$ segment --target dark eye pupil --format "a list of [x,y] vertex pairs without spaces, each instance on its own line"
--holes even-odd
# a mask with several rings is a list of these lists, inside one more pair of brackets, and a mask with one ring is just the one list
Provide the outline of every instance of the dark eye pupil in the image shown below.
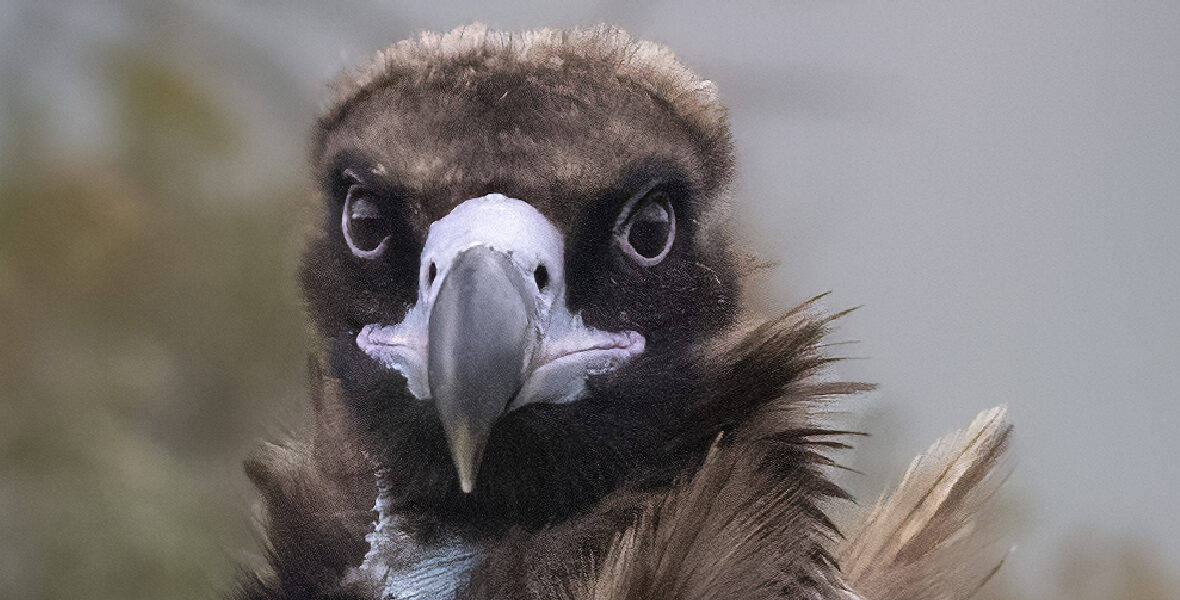
[[655,193],[643,199],[631,215],[626,231],[626,241],[633,253],[642,259],[657,260],[666,252],[672,240],[674,219],[671,206],[667,202],[667,197],[662,193]]
[[614,234],[616,242],[623,255],[642,266],[649,267],[661,263],[671,250],[676,233],[676,220],[673,206],[665,192],[655,191],[629,201],[620,216]]
[[375,249],[390,233],[390,223],[383,213],[376,199],[366,195],[356,195],[350,199],[349,208],[349,234],[352,242],[358,249],[366,251]]
[[650,220],[638,220],[632,224],[629,232],[628,241],[637,253],[644,258],[656,258],[663,250],[669,234],[669,224],[667,220],[660,221]]

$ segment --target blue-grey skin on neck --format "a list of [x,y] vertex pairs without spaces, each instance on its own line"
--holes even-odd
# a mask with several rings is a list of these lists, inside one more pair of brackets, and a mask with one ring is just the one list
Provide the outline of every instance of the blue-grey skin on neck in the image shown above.
[[361,565],[345,575],[344,585],[360,585],[380,590],[382,600],[439,600],[453,598],[460,587],[467,582],[473,569],[479,564],[484,555],[484,547],[463,538],[457,534],[443,534],[426,542],[409,533],[402,518],[392,512],[388,500],[388,471],[383,470],[377,474],[379,491],[375,509],[379,515],[373,530],[366,536],[370,549]]

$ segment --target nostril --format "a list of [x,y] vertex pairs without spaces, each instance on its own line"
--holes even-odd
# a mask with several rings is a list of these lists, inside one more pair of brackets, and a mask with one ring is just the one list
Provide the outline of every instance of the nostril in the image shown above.
[[431,262],[429,266],[427,275],[428,281],[428,285],[432,285],[436,277],[437,273],[437,269],[435,263]]
[[539,291],[544,289],[548,283],[549,277],[546,267],[543,265],[539,265],[534,272],[534,279]]

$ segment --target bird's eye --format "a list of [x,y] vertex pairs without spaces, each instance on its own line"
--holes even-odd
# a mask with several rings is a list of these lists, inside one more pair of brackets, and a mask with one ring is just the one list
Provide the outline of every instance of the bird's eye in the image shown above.
[[658,264],[666,257],[672,246],[675,236],[675,213],[666,193],[658,191],[634,198],[625,205],[615,226],[615,238],[622,252],[636,262],[645,266],[652,266]]
[[360,258],[371,259],[380,257],[388,246],[392,229],[391,219],[381,201],[374,193],[358,184],[350,186],[344,202],[341,221],[342,231],[346,242],[353,254]]

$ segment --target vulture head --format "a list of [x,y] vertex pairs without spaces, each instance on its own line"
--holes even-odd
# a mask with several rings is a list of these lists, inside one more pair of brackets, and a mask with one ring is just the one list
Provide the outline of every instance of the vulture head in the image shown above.
[[579,511],[627,478],[666,478],[700,457],[715,434],[691,421],[702,395],[701,344],[733,325],[739,292],[734,256],[719,213],[734,164],[728,127],[711,85],[678,65],[665,50],[606,29],[570,32],[540,31],[513,38],[472,27],[393,46],[363,71],[347,74],[313,138],[313,163],[322,198],[318,232],[305,253],[302,283],[312,319],[369,456],[397,480],[391,499],[396,505],[449,520],[539,525]]
[[[853,598],[836,560],[846,556],[855,584],[884,598],[965,598],[911,593],[914,589],[969,590],[986,574],[958,567],[977,498],[985,498],[1008,434],[1001,412],[979,424],[989,435],[960,435],[972,452],[939,445],[932,477],[909,475],[893,502],[873,513],[852,547],[836,548],[839,535],[825,512],[828,501],[848,496],[828,478],[829,450],[848,447],[814,415],[817,404],[870,386],[830,380],[821,341],[832,318],[804,306],[762,322],[739,316],[742,257],[732,245],[724,209],[734,161],[726,115],[711,84],[687,70],[664,48],[607,28],[500,33],[474,25],[397,44],[337,81],[335,98],[315,127],[310,153],[320,204],[300,271],[305,300],[320,343],[311,370],[317,432],[310,444],[272,445],[246,467],[265,499],[268,567],[244,578],[233,598],[244,600],[399,598]],[[940,573],[971,574],[949,584]]]

